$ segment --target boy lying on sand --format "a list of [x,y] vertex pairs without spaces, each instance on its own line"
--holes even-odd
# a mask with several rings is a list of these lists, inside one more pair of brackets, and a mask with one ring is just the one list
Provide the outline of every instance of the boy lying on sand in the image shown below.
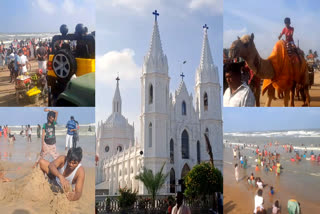
[[79,200],[82,194],[83,186],[84,185],[85,173],[84,168],[81,166],[82,152],[81,146],[76,148],[70,148],[66,156],[60,156],[51,163],[44,159],[40,159],[39,164],[40,164],[40,168],[44,173],[48,175],[51,183],[59,188],[62,192],[66,193],[68,200],[73,201]]

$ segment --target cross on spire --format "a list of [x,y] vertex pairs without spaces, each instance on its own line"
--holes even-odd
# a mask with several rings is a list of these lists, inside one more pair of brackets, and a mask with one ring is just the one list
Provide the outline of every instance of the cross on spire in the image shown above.
[[203,27],[205,30],[206,31],[208,31],[206,30],[210,28],[208,27],[206,23]]
[[120,78],[119,77],[119,73],[116,79],[118,85]]
[[157,21],[157,16],[161,15],[156,11],[158,10],[156,10],[152,13],[155,17],[155,21]]
[[182,81],[185,76],[183,73],[183,72],[179,75],[182,77]]

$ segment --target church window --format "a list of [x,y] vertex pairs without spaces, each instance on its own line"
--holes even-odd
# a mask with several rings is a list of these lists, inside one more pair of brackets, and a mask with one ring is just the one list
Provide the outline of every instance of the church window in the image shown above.
[[117,149],[118,152],[122,152],[122,146],[118,146]]
[[149,147],[152,147],[152,123],[150,123],[149,126]]
[[200,143],[201,142],[197,141],[197,161],[199,165],[201,160],[200,151]]
[[204,94],[204,110],[207,111],[208,109],[208,96],[206,92]]
[[153,102],[153,88],[152,83],[149,88],[149,104],[152,104]]
[[175,172],[173,168],[170,170],[170,193],[175,193]]
[[110,148],[108,147],[110,146],[106,146],[105,148],[105,152],[108,152]]
[[174,143],[172,138],[170,141],[170,163],[174,163]]
[[186,130],[185,129],[182,133],[181,137],[182,153],[182,159],[189,159],[189,138],[188,134]]
[[182,103],[182,115],[186,115],[187,110],[186,109],[186,104],[184,100]]

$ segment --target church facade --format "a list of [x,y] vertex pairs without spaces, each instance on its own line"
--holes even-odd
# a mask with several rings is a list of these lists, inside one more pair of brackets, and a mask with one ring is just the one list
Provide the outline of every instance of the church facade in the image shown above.
[[215,166],[222,171],[223,165],[223,140],[221,106],[221,90],[218,73],[218,68],[214,65],[208,39],[208,27],[204,25],[202,50],[199,65],[196,70],[194,96],[189,93],[182,77],[179,87],[173,94],[169,92],[170,78],[168,74],[168,65],[167,58],[162,49],[156,11],[150,48],[144,59],[141,77],[141,92],[140,141],[135,140],[134,131],[134,124],[130,125],[122,113],[122,102],[118,77],[112,104],[112,114],[104,121],[99,121],[97,129],[97,153],[99,160],[96,169],[96,189],[102,188],[107,189],[110,195],[118,194],[119,187],[126,187],[138,190],[139,194],[148,194],[147,190],[140,181],[134,179],[145,167],[152,170],[154,174],[159,171],[164,163],[164,172],[169,174],[165,184],[159,193],[166,194],[176,192],[179,188],[179,181],[198,163],[209,160],[209,156],[206,150],[206,145],[204,133],[208,134],[211,144]]

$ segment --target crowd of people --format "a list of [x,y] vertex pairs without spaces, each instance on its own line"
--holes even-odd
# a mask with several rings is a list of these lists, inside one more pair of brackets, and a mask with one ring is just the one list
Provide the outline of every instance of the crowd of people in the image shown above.
[[[257,176],[255,177],[255,173],[262,175],[259,171],[264,171],[266,176],[273,172],[275,176],[280,176],[283,169],[280,162],[280,154],[277,150],[282,150],[287,153],[295,153],[296,155],[295,161],[301,161],[303,156],[307,160],[308,160],[307,156],[310,155],[310,161],[312,156],[314,161],[320,161],[319,154],[317,159],[312,149],[309,154],[306,147],[303,154],[304,155],[299,155],[299,151],[294,149],[293,144],[287,144],[281,145],[277,142],[273,143],[268,143],[262,146],[250,145],[242,144],[244,145],[234,145],[230,144],[230,147],[233,147],[233,155],[235,162],[234,169],[235,167],[235,178],[237,183],[241,180],[239,176],[239,169],[248,169],[248,161],[247,157],[241,154],[241,150],[248,147],[254,153],[255,157],[255,167],[253,167],[253,172],[245,177],[246,182],[249,188],[253,188],[256,192],[254,200],[254,213],[257,214],[262,213],[266,213],[266,209],[263,205],[264,198],[263,197],[263,193],[266,192],[272,197],[275,193],[274,187],[265,183],[261,177]],[[298,211],[300,212],[301,208],[300,203],[293,199],[289,199],[287,206],[288,212],[294,214]],[[277,214],[281,213],[278,199],[273,202],[272,214]]]

